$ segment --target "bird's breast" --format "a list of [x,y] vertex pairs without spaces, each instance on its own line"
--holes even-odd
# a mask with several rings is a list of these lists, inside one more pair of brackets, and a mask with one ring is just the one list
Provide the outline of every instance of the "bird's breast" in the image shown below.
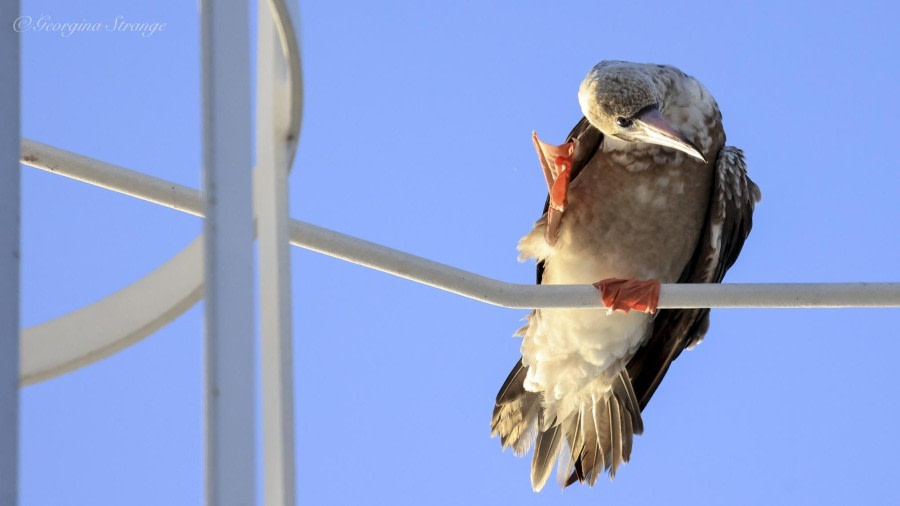
[[698,239],[708,204],[712,174],[711,166],[664,148],[652,148],[638,153],[620,152],[598,152],[572,184],[569,191],[568,206],[561,223],[559,239],[545,264],[543,284],[590,283],[612,277],[657,278],[664,282],[675,282],[692,255]]

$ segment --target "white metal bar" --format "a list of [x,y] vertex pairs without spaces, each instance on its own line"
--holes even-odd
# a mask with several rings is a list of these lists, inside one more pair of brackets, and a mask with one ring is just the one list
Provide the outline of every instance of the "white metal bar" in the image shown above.
[[[0,185],[0,504],[14,506],[18,500],[19,368],[19,331],[20,201],[20,171],[19,167],[20,133],[20,71],[19,34],[8,25],[0,31],[0,61],[4,65],[0,75],[0,171],[3,181]],[[19,10],[19,0],[4,0],[0,5],[0,12],[7,21],[17,19]]]
[[[490,304],[512,308],[574,308],[603,307],[596,289],[591,285],[531,285],[508,283],[489,278],[319,227],[294,220],[292,224],[291,238],[293,244]],[[859,307],[900,307],[900,283],[826,283],[792,284],[761,283],[757,284],[663,284],[660,291],[659,307],[663,309],[716,307],[720,308]]]
[[[494,305],[513,308],[601,307],[596,291],[591,285],[546,285],[540,286],[502,282],[297,220],[290,220],[291,244],[356,263]],[[855,307],[900,307],[900,282],[876,283],[813,283],[791,284],[775,283],[704,285],[668,284],[661,286],[660,308],[774,308]],[[65,151],[23,139],[23,163],[45,170],[41,162],[46,154],[61,162],[52,172],[93,184],[95,179],[102,180],[99,186],[126,193],[173,208],[160,188],[168,188],[180,197],[179,207],[186,212],[202,216],[199,191],[96,160],[84,165],[73,156],[73,164],[77,164],[70,175]],[[110,184],[109,172],[126,172],[130,175],[119,178],[116,185]]]
[[253,312],[253,241],[251,131],[251,111],[248,0],[202,0],[201,5],[204,170],[205,224],[206,372],[206,466],[207,505],[250,505],[255,503],[255,362]]
[[274,12],[267,2],[258,1],[256,124],[256,148],[257,168],[254,172],[254,204],[257,218],[260,325],[260,336],[263,443],[263,495],[266,506],[292,506],[295,502],[294,418],[291,281],[290,245],[288,241],[288,222],[289,218],[288,187],[289,161],[295,139],[289,139],[290,117],[283,104],[291,103],[290,82],[273,20]]
[[52,173],[56,173],[77,180],[87,182],[93,185],[161,205],[200,217],[204,216],[202,195],[198,190],[147,175],[143,173],[124,168],[69,151],[64,150],[32,140],[23,138],[21,142],[21,163]]

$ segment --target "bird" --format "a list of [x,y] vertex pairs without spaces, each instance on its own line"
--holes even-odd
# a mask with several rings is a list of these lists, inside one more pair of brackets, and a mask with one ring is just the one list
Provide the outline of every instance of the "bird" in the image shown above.
[[534,446],[530,477],[534,492],[543,489],[558,459],[557,479],[563,488],[578,481],[592,487],[604,471],[613,479],[619,467],[631,457],[634,436],[643,433],[642,413],[675,359],[703,339],[709,327],[709,309],[657,309],[660,283],[719,283],[738,256],[751,229],[754,206],[761,198],[760,188],[748,177],[744,152],[726,144],[721,112],[711,93],[696,79],[672,66],[604,60],[593,67],[578,87],[578,100],[582,116],[562,145],[545,144],[534,132],[533,139],[549,191],[542,216],[518,243],[519,261],[537,260],[537,284],[595,284],[607,309],[536,309],[526,316],[526,324],[514,334],[522,338],[521,355],[497,395],[491,423],[491,436],[499,436],[502,447],[522,457]]

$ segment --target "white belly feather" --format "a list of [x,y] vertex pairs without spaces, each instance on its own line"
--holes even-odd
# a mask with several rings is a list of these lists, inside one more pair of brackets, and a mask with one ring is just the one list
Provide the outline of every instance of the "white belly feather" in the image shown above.
[[[529,368],[524,384],[525,390],[543,393],[546,422],[565,419],[583,403],[601,398],[609,392],[613,380],[640,346],[653,318],[649,315],[637,312],[608,314],[604,309],[540,309],[529,316],[528,323],[521,331],[523,364]],[[611,277],[621,277],[622,273],[594,258],[580,255],[569,255],[549,245],[544,239],[545,224],[540,223],[518,244],[522,259],[532,257],[547,261],[543,279],[543,284],[587,284]]]

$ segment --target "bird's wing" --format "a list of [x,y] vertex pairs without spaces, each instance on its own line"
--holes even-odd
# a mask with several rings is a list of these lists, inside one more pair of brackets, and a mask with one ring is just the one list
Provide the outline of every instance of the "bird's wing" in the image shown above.
[[[570,182],[575,180],[582,170],[590,161],[598,149],[601,143],[603,135],[600,131],[591,125],[586,118],[583,117],[567,136],[566,142],[575,141],[576,145],[572,163]],[[536,280],[537,284],[541,284],[543,275],[544,265],[543,260],[537,263],[537,271]],[[543,210],[544,215],[548,212],[550,200],[550,196],[548,194]]]
[[[699,241],[692,257],[679,279],[679,283],[721,283],[727,269],[735,262],[752,227],[752,215],[755,204],[761,197],[760,188],[748,178],[743,152],[738,148],[727,146],[721,149],[717,156],[709,206]],[[709,324],[709,309],[670,309],[659,311],[655,319],[651,336],[627,365],[635,393],[642,409],[646,406],[671,364],[682,350],[698,343],[704,336]]]

